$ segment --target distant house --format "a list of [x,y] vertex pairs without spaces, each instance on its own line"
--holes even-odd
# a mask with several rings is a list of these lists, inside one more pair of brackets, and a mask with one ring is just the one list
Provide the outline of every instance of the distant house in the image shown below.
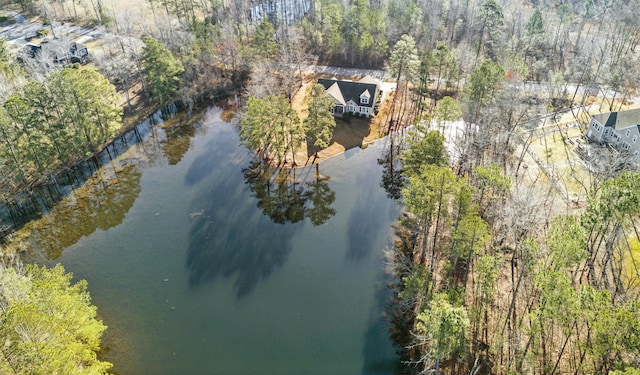
[[34,58],[38,55],[47,54],[44,56],[50,56],[54,63],[85,63],[89,57],[89,53],[87,47],[79,43],[73,42],[65,46],[61,43],[50,42],[39,45],[31,43],[27,43],[25,46],[25,52],[28,57]]
[[589,125],[587,133],[587,138],[593,142],[614,147],[618,150],[632,153],[636,156],[640,155],[640,109],[606,113],[592,116]]
[[370,76],[366,76],[359,81],[354,81],[331,79],[319,79],[318,83],[323,85],[328,95],[335,99],[335,104],[331,111],[335,116],[342,116],[346,113],[351,114],[357,114],[369,117],[373,115],[376,108],[380,95],[379,82]]

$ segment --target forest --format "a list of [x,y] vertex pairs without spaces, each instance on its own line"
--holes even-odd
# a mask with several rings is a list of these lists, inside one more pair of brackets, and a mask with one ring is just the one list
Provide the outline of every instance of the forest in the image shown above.
[[[640,372],[639,248],[640,179],[634,162],[616,157],[593,162],[606,166],[590,177],[586,203],[566,204],[541,174],[534,179],[524,178],[519,127],[537,117],[563,110],[575,110],[575,119],[585,126],[585,105],[600,111],[618,111],[632,103],[640,78],[638,55],[640,12],[638,1],[606,0],[307,0],[254,1],[242,0],[149,0],[134,8],[100,0],[17,0],[0,4],[0,20],[9,25],[14,19],[1,12],[11,9],[44,24],[42,35],[56,34],[56,25],[68,23],[95,28],[104,36],[88,64],[54,64],[45,56],[30,59],[4,41],[0,42],[0,199],[12,214],[21,215],[13,196],[54,180],[82,160],[89,159],[127,129],[137,116],[158,109],[192,111],[222,97],[236,97],[241,106],[240,136],[248,147],[281,164],[304,140],[322,149],[334,124],[325,116],[326,96],[309,90],[310,116],[301,122],[290,103],[302,84],[304,66],[317,64],[383,69],[396,84],[386,128],[391,133],[389,153],[379,160],[384,166],[382,183],[390,196],[400,200],[406,209],[396,225],[395,245],[387,251],[390,271],[395,277],[393,301],[389,307],[391,333],[407,373],[494,374],[538,373],[633,374]],[[453,155],[447,150],[443,134],[429,125],[463,118],[464,134]],[[21,355],[3,354],[15,373],[33,373],[25,362],[11,360],[38,352],[26,344]],[[40,270],[31,267],[24,273],[9,273],[3,278],[43,277]],[[95,363],[100,374],[109,368],[91,356],[83,363]],[[2,290],[2,300],[13,301],[13,292]],[[77,362],[78,373],[96,370]],[[35,297],[33,310],[45,303]],[[71,43],[61,34],[55,42]]]
[[[191,110],[201,101],[239,92],[243,101],[250,97],[264,100],[263,106],[275,106],[275,102],[267,96],[292,98],[302,83],[302,67],[315,63],[389,70],[400,89],[391,115],[389,129],[402,128],[424,114],[429,115],[443,96],[469,101],[474,113],[464,113],[465,120],[481,125],[492,120],[497,107],[510,117],[496,125],[498,133],[507,133],[521,122],[535,115],[528,110],[551,112],[584,104],[586,90],[600,90],[610,110],[633,94],[637,83],[636,48],[638,40],[634,5],[590,1],[570,3],[530,3],[486,1],[355,1],[347,3],[335,1],[271,1],[260,4],[246,1],[148,1],[136,11],[98,0],[84,1],[38,2],[24,0],[2,5],[43,21],[42,35],[50,37],[56,34],[53,24],[71,23],[96,27],[106,36],[92,52],[92,62],[80,71],[95,70],[96,77],[73,73],[74,66],[50,63],[47,58],[20,58],[23,51],[10,49],[6,42],[0,48],[3,86],[2,99],[3,143],[0,166],[7,177],[0,191],[4,193],[48,179],[96,151],[120,131],[121,106],[126,118],[144,108],[162,108],[172,103]],[[476,70],[494,67],[504,72],[504,79],[476,71],[476,79],[500,79],[505,89],[524,81],[540,83],[535,93],[501,91],[498,97],[493,82],[477,83],[477,91],[463,98],[462,89]],[[74,130],[61,128],[60,119],[73,118]],[[59,35],[50,44],[71,43],[70,36]],[[63,90],[78,91],[78,99],[73,104]],[[281,101],[276,105],[286,111],[287,102]],[[96,102],[96,108],[81,108]],[[31,113],[20,110],[23,104]]]

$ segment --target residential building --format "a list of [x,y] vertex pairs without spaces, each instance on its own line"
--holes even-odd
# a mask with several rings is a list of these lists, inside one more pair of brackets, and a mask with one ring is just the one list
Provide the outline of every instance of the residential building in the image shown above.
[[349,114],[358,115],[369,117],[373,115],[380,97],[380,91],[378,82],[370,76],[366,76],[359,81],[340,80],[334,79],[319,79],[318,83],[323,85],[328,95],[335,99],[335,104],[331,111],[335,116],[342,116],[347,113]]
[[51,58],[54,63],[61,63],[65,64],[70,63],[86,63],[89,57],[89,53],[87,47],[79,43],[73,42],[68,43],[63,41],[54,41],[41,44],[27,43],[24,48],[24,52],[23,56],[34,58],[39,55],[42,55],[46,58]]
[[614,147],[618,150],[632,153],[636,156],[640,156],[640,108],[625,111],[605,113],[592,116],[589,125],[587,133],[587,138],[593,142]]

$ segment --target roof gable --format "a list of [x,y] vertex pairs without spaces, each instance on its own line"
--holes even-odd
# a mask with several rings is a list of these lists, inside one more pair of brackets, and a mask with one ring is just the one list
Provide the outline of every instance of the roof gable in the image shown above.
[[345,105],[345,100],[339,87],[337,83],[333,83],[332,85],[327,88],[325,85],[325,89],[327,93],[327,94],[334,98],[336,101],[343,105]]
[[369,75],[367,75],[358,81],[358,82],[362,83],[378,85],[380,83],[379,80],[376,79]]

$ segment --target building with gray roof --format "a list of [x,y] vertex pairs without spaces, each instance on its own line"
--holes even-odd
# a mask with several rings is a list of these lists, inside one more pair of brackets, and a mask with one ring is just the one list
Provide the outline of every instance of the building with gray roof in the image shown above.
[[640,108],[625,111],[605,113],[592,116],[589,125],[587,133],[587,138],[593,142],[610,146],[620,151],[629,152],[636,156],[640,156]]
[[322,85],[329,96],[335,100],[335,104],[331,111],[336,116],[341,116],[346,113],[365,116],[369,117],[373,115],[380,95],[380,91],[379,86],[376,80],[369,76],[366,76],[359,81],[354,81],[331,79],[319,79],[318,83]]

